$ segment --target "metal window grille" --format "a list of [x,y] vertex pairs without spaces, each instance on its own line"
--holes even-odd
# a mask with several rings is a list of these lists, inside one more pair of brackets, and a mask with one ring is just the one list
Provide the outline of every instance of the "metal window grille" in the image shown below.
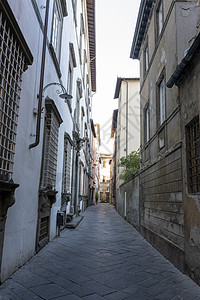
[[40,242],[46,238],[48,238],[49,226],[49,217],[47,216],[48,217],[41,218],[40,228],[39,239]]
[[18,116],[21,86],[21,78],[24,68],[25,57],[21,51],[20,46],[13,33],[3,13],[0,11],[0,178],[4,180],[10,178],[13,172],[13,168],[15,148]]
[[186,128],[187,138],[187,146],[188,166],[188,184],[189,192],[194,193],[199,193],[200,191],[200,144],[199,123],[199,116],[198,116],[191,121]]
[[63,179],[63,191],[64,193],[69,192],[71,192],[71,155],[72,147],[69,141],[67,140],[65,141],[64,150],[64,162]]
[[45,140],[44,149],[44,160],[42,176],[42,186],[45,187],[50,187],[54,190],[56,182],[57,159],[58,144],[59,122],[53,110],[46,110],[45,127],[45,135],[44,142]]

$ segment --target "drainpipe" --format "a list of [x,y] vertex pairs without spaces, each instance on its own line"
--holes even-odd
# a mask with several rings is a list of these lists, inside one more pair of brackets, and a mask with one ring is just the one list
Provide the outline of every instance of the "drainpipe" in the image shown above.
[[39,143],[40,139],[40,127],[41,121],[42,103],[42,99],[43,87],[44,77],[45,61],[46,51],[47,33],[48,22],[49,6],[49,1],[51,0],[46,0],[46,8],[45,17],[44,32],[43,39],[42,58],[41,64],[40,81],[39,91],[38,104],[37,122],[36,127],[36,135],[35,142],[29,145],[29,149],[36,147]]
[[126,84],[126,157],[128,154],[128,83],[125,79],[124,81]]

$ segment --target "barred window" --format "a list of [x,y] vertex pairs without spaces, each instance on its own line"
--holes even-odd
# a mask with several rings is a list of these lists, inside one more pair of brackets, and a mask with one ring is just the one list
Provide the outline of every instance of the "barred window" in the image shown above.
[[13,172],[13,168],[15,148],[17,128],[17,124],[19,109],[21,78],[25,65],[25,57],[21,49],[20,45],[15,37],[13,32],[3,13],[0,10],[0,179],[8,180]]
[[42,187],[44,188],[49,187],[47,188],[55,189],[56,181],[57,159],[58,145],[58,139],[59,127],[62,122],[62,121],[56,107],[52,100],[48,99],[45,104],[46,112],[45,118],[44,139],[44,151],[43,160],[42,181]]
[[190,193],[199,193],[200,191],[200,144],[199,123],[199,116],[196,116],[186,127],[186,132],[187,148],[187,152],[188,172],[188,189]]
[[63,175],[63,193],[71,193],[71,170],[72,146],[68,138],[66,137],[65,136],[64,147],[64,158]]

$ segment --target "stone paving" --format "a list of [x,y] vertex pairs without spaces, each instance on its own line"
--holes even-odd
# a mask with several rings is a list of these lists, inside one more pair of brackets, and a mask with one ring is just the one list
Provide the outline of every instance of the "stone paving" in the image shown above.
[[190,278],[180,272],[168,261],[148,243],[144,240],[136,230],[122,218],[120,217],[112,206],[108,204],[98,204],[100,205],[89,207],[84,213],[84,219],[76,229],[65,229],[61,232],[61,236],[56,238],[52,241],[9,279],[0,286],[0,300],[20,300],[43,299],[76,300],[80,299],[91,300],[120,300],[124,299],[133,300],[165,300],[172,299],[195,300],[200,299],[200,287],[195,284]]

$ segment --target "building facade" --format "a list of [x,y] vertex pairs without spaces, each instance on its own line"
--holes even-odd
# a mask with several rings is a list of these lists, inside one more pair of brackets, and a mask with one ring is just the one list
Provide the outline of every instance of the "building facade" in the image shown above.
[[183,178],[185,170],[183,166],[183,145],[181,119],[181,102],[178,93],[178,89],[175,85],[170,89],[166,88],[166,83],[178,64],[182,61],[187,49],[191,46],[187,43],[192,40],[195,35],[199,22],[200,10],[198,1],[173,1],[169,0],[165,1],[161,0],[154,1],[142,0],[140,6],[131,52],[131,58],[140,60],[140,77],[141,151],[140,196],[140,231],[148,240],[177,266],[183,270],[185,261],[185,211],[183,195],[184,191],[184,183]]
[[112,159],[112,155],[110,154],[100,154],[99,159],[100,157],[100,162],[99,179],[100,179],[99,186],[99,201],[101,202],[105,202],[109,203],[110,201],[110,163]]
[[184,215],[184,237],[185,241],[184,246],[186,269],[190,276],[200,284],[200,204],[200,136],[199,122],[200,110],[200,88],[199,84],[200,76],[199,70],[200,66],[200,35],[198,30],[196,35],[193,39],[191,46],[188,50],[187,53],[170,78],[167,83],[167,87],[172,88],[175,83],[178,87],[178,98],[180,99],[181,113],[182,143],[182,158],[183,180],[183,193]]
[[124,157],[128,155],[133,151],[137,151],[140,146],[140,111],[139,88],[140,84],[139,78],[123,78],[119,77],[117,79],[114,97],[114,99],[118,99],[118,103],[117,126],[115,132],[117,142],[115,151],[116,153],[116,189],[124,182],[120,178],[121,169],[118,165],[121,157]]
[[89,197],[89,156],[91,124],[91,106],[92,92],[96,91],[95,44],[95,2],[91,0],[78,1],[74,0],[31,0],[29,4],[24,1],[1,0],[0,5],[0,54],[1,58],[0,79],[0,206],[0,281],[2,282],[29,259],[57,234],[57,217],[58,211],[62,212],[65,220],[68,214],[75,215],[81,212],[84,207],[84,200]]

